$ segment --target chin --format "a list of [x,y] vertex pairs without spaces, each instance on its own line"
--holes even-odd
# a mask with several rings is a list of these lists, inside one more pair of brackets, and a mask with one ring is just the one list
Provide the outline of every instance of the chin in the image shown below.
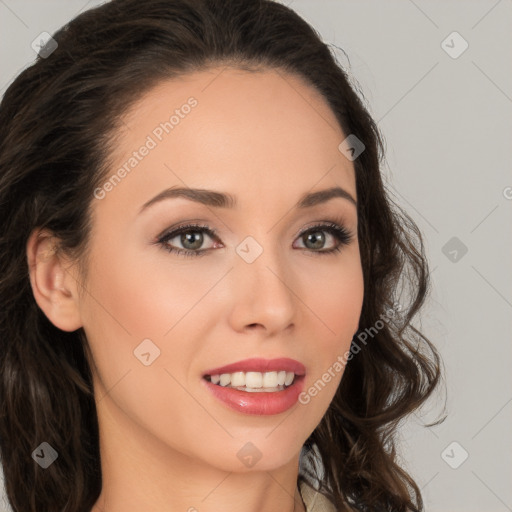
[[253,471],[272,471],[289,464],[292,459],[299,456],[302,445],[295,449],[295,447],[283,447],[282,443],[278,445],[274,442],[253,440],[255,441],[235,442],[236,447],[232,449],[226,446],[220,455],[210,462],[218,468],[226,472],[245,473]]

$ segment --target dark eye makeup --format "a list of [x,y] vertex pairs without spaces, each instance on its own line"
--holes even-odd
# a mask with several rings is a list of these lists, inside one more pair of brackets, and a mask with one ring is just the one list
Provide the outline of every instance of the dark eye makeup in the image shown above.
[[[194,248],[184,249],[172,245],[168,242],[180,235],[179,243],[193,243],[198,241],[201,247],[205,239],[202,233],[206,233],[210,238],[223,246],[216,230],[207,225],[203,225],[190,223],[178,227],[159,236],[154,243],[159,245],[168,252],[186,257],[194,257],[203,256],[216,249],[215,248],[201,249]],[[329,249],[317,250],[306,247],[297,248],[315,255],[326,255],[341,252],[342,247],[349,245],[355,236],[353,233],[346,228],[332,221],[323,221],[301,231],[296,238],[306,239],[306,243],[320,241],[321,244],[328,239],[320,234],[327,233],[337,240],[337,244],[333,247]]]

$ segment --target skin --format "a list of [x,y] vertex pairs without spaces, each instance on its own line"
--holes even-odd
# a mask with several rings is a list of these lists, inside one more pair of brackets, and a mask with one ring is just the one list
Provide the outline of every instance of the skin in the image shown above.
[[[200,380],[205,370],[251,357],[290,357],[306,365],[306,391],[347,351],[358,327],[364,289],[357,234],[357,209],[349,200],[339,197],[301,211],[293,207],[303,194],[339,185],[357,199],[354,166],[337,148],[345,137],[323,97],[301,79],[271,70],[254,73],[228,68],[213,68],[162,83],[147,93],[124,115],[110,176],[145,142],[147,136],[193,95],[199,102],[104,199],[92,199],[93,225],[85,293],[80,293],[76,263],[49,251],[53,242],[46,232],[34,232],[27,245],[32,290],[40,307],[56,326],[68,332],[83,327],[92,351],[95,395],[99,423],[103,490],[92,512],[201,511],[293,512],[305,509],[297,489],[300,449],[326,412],[341,379],[342,370],[306,405],[298,403],[282,414],[266,416],[249,415],[233,411],[211,395]],[[201,257],[187,257],[168,252],[154,241],[166,228],[194,221],[218,230],[218,241],[205,234],[202,249],[212,249]],[[140,206],[171,185],[210,189],[235,195],[239,205],[234,209],[210,207],[182,198],[163,200],[139,214]],[[317,254],[340,243],[325,230],[325,245],[315,249],[299,232],[321,221],[333,221],[357,235],[333,254]],[[235,247],[250,234],[264,251],[251,265],[238,255]],[[133,352],[147,337],[160,349],[160,356],[145,367]],[[236,453],[250,441],[263,455],[253,467],[244,466]],[[171,244],[185,249],[178,235]]]

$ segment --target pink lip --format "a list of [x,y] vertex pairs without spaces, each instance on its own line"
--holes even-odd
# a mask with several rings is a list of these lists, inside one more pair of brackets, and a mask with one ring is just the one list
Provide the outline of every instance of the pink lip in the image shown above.
[[203,377],[207,375],[220,375],[224,373],[233,373],[238,371],[245,372],[251,371],[256,372],[285,371],[294,373],[298,376],[302,376],[306,374],[305,366],[301,363],[295,360],[288,358],[278,358],[269,360],[260,358],[252,358],[236,362],[225,366],[212,369],[203,373]]
[[245,414],[258,415],[273,415],[282,413],[295,405],[304,387],[304,382],[305,378],[303,374],[301,377],[296,376],[293,383],[282,391],[270,392],[248,392],[213,384],[205,379],[201,379],[203,385],[219,400],[231,409]]

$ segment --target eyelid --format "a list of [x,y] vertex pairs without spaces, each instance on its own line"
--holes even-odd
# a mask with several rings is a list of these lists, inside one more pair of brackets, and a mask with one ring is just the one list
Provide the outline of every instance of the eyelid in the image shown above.
[[172,227],[166,229],[160,234],[155,238],[155,243],[160,242],[165,239],[169,240],[181,234],[181,233],[193,231],[205,232],[213,239],[220,240],[217,229],[213,228],[206,224],[201,224],[192,222]]
[[317,221],[313,221],[313,223],[306,226],[302,228],[297,232],[295,236],[297,237],[302,235],[306,232],[318,227],[323,227],[332,225],[332,227],[337,227],[341,228],[345,231],[351,236],[354,236],[355,232],[349,228],[346,221],[341,218],[327,218]]
[[212,227],[208,222],[204,220],[199,220],[191,219],[184,221],[176,222],[162,230],[159,234],[154,237],[154,240],[157,240],[169,234],[186,229],[203,229],[207,231],[210,231],[216,235],[218,235],[218,230]]

